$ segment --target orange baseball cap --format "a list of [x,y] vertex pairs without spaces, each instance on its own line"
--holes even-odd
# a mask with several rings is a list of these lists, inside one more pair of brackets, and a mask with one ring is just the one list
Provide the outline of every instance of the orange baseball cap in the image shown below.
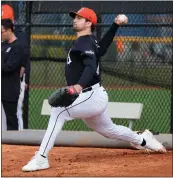
[[7,18],[12,20],[13,22],[14,20],[14,13],[12,7],[6,4],[5,4],[1,6],[1,19],[7,19]]
[[76,15],[78,15],[89,20],[90,21],[95,25],[97,24],[97,16],[95,12],[91,9],[85,7],[81,8],[78,12],[74,12],[72,11],[68,14],[73,18],[75,18]]

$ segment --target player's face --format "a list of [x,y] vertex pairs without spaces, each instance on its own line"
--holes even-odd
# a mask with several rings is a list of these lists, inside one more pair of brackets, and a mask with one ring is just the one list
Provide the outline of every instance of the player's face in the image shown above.
[[89,22],[86,21],[86,19],[80,16],[76,15],[73,21],[73,29],[77,32],[85,30],[85,29],[89,28]]

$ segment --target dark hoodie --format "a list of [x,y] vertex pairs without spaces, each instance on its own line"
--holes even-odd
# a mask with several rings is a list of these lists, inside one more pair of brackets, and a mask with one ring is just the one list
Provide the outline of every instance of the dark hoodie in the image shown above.
[[19,41],[20,40],[16,40],[10,43],[2,43],[1,52],[1,99],[7,101],[13,102],[17,102],[19,96],[20,90],[20,71],[23,61],[24,55],[24,51],[22,46]]

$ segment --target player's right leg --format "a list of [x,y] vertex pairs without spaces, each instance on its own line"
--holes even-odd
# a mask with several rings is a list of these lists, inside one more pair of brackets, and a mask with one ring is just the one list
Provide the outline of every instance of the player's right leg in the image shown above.
[[[74,118],[83,118],[90,117],[94,115],[98,115],[98,114],[103,112],[106,108],[108,99],[107,94],[104,90],[103,88],[98,85],[95,89],[87,92],[82,92],[78,98],[77,98],[73,104],[66,108],[59,108],[61,107],[51,109],[51,115],[47,130],[42,142],[40,148],[38,152],[28,164],[21,169],[24,171],[32,171],[49,168],[49,166],[47,157],[49,152],[53,146],[57,135],[58,135],[62,128],[66,120],[68,121],[73,119]],[[93,107],[90,106],[93,105]]]
[[[38,170],[45,169],[49,168],[48,155],[49,152],[52,148],[53,147],[57,136],[61,130],[64,124],[66,117],[70,117],[64,108],[60,108],[56,107],[58,108],[52,108],[51,110],[51,114],[49,122],[48,127],[45,134],[43,139],[39,150],[35,155],[22,169],[22,171],[34,171]],[[69,119],[71,118],[67,118]]]
[[99,133],[105,137],[111,139],[116,139],[133,143],[134,146],[139,149],[143,149],[161,152],[166,152],[166,150],[162,144],[157,141],[151,132],[147,130],[140,135],[128,128],[123,126],[114,124],[108,115],[106,111],[100,115],[93,118],[91,118],[83,119],[87,126],[95,131]]

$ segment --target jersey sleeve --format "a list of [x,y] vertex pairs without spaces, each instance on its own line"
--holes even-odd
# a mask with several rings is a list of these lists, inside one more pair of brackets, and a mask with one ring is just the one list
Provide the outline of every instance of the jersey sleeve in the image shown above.
[[30,73],[30,64],[31,66],[30,62],[31,64],[30,59],[30,51],[29,42],[28,42],[26,34],[20,29],[18,29],[15,33],[23,48],[24,52],[24,56],[22,60],[22,65],[25,69],[25,75],[26,73],[25,82],[28,83],[29,83]]

